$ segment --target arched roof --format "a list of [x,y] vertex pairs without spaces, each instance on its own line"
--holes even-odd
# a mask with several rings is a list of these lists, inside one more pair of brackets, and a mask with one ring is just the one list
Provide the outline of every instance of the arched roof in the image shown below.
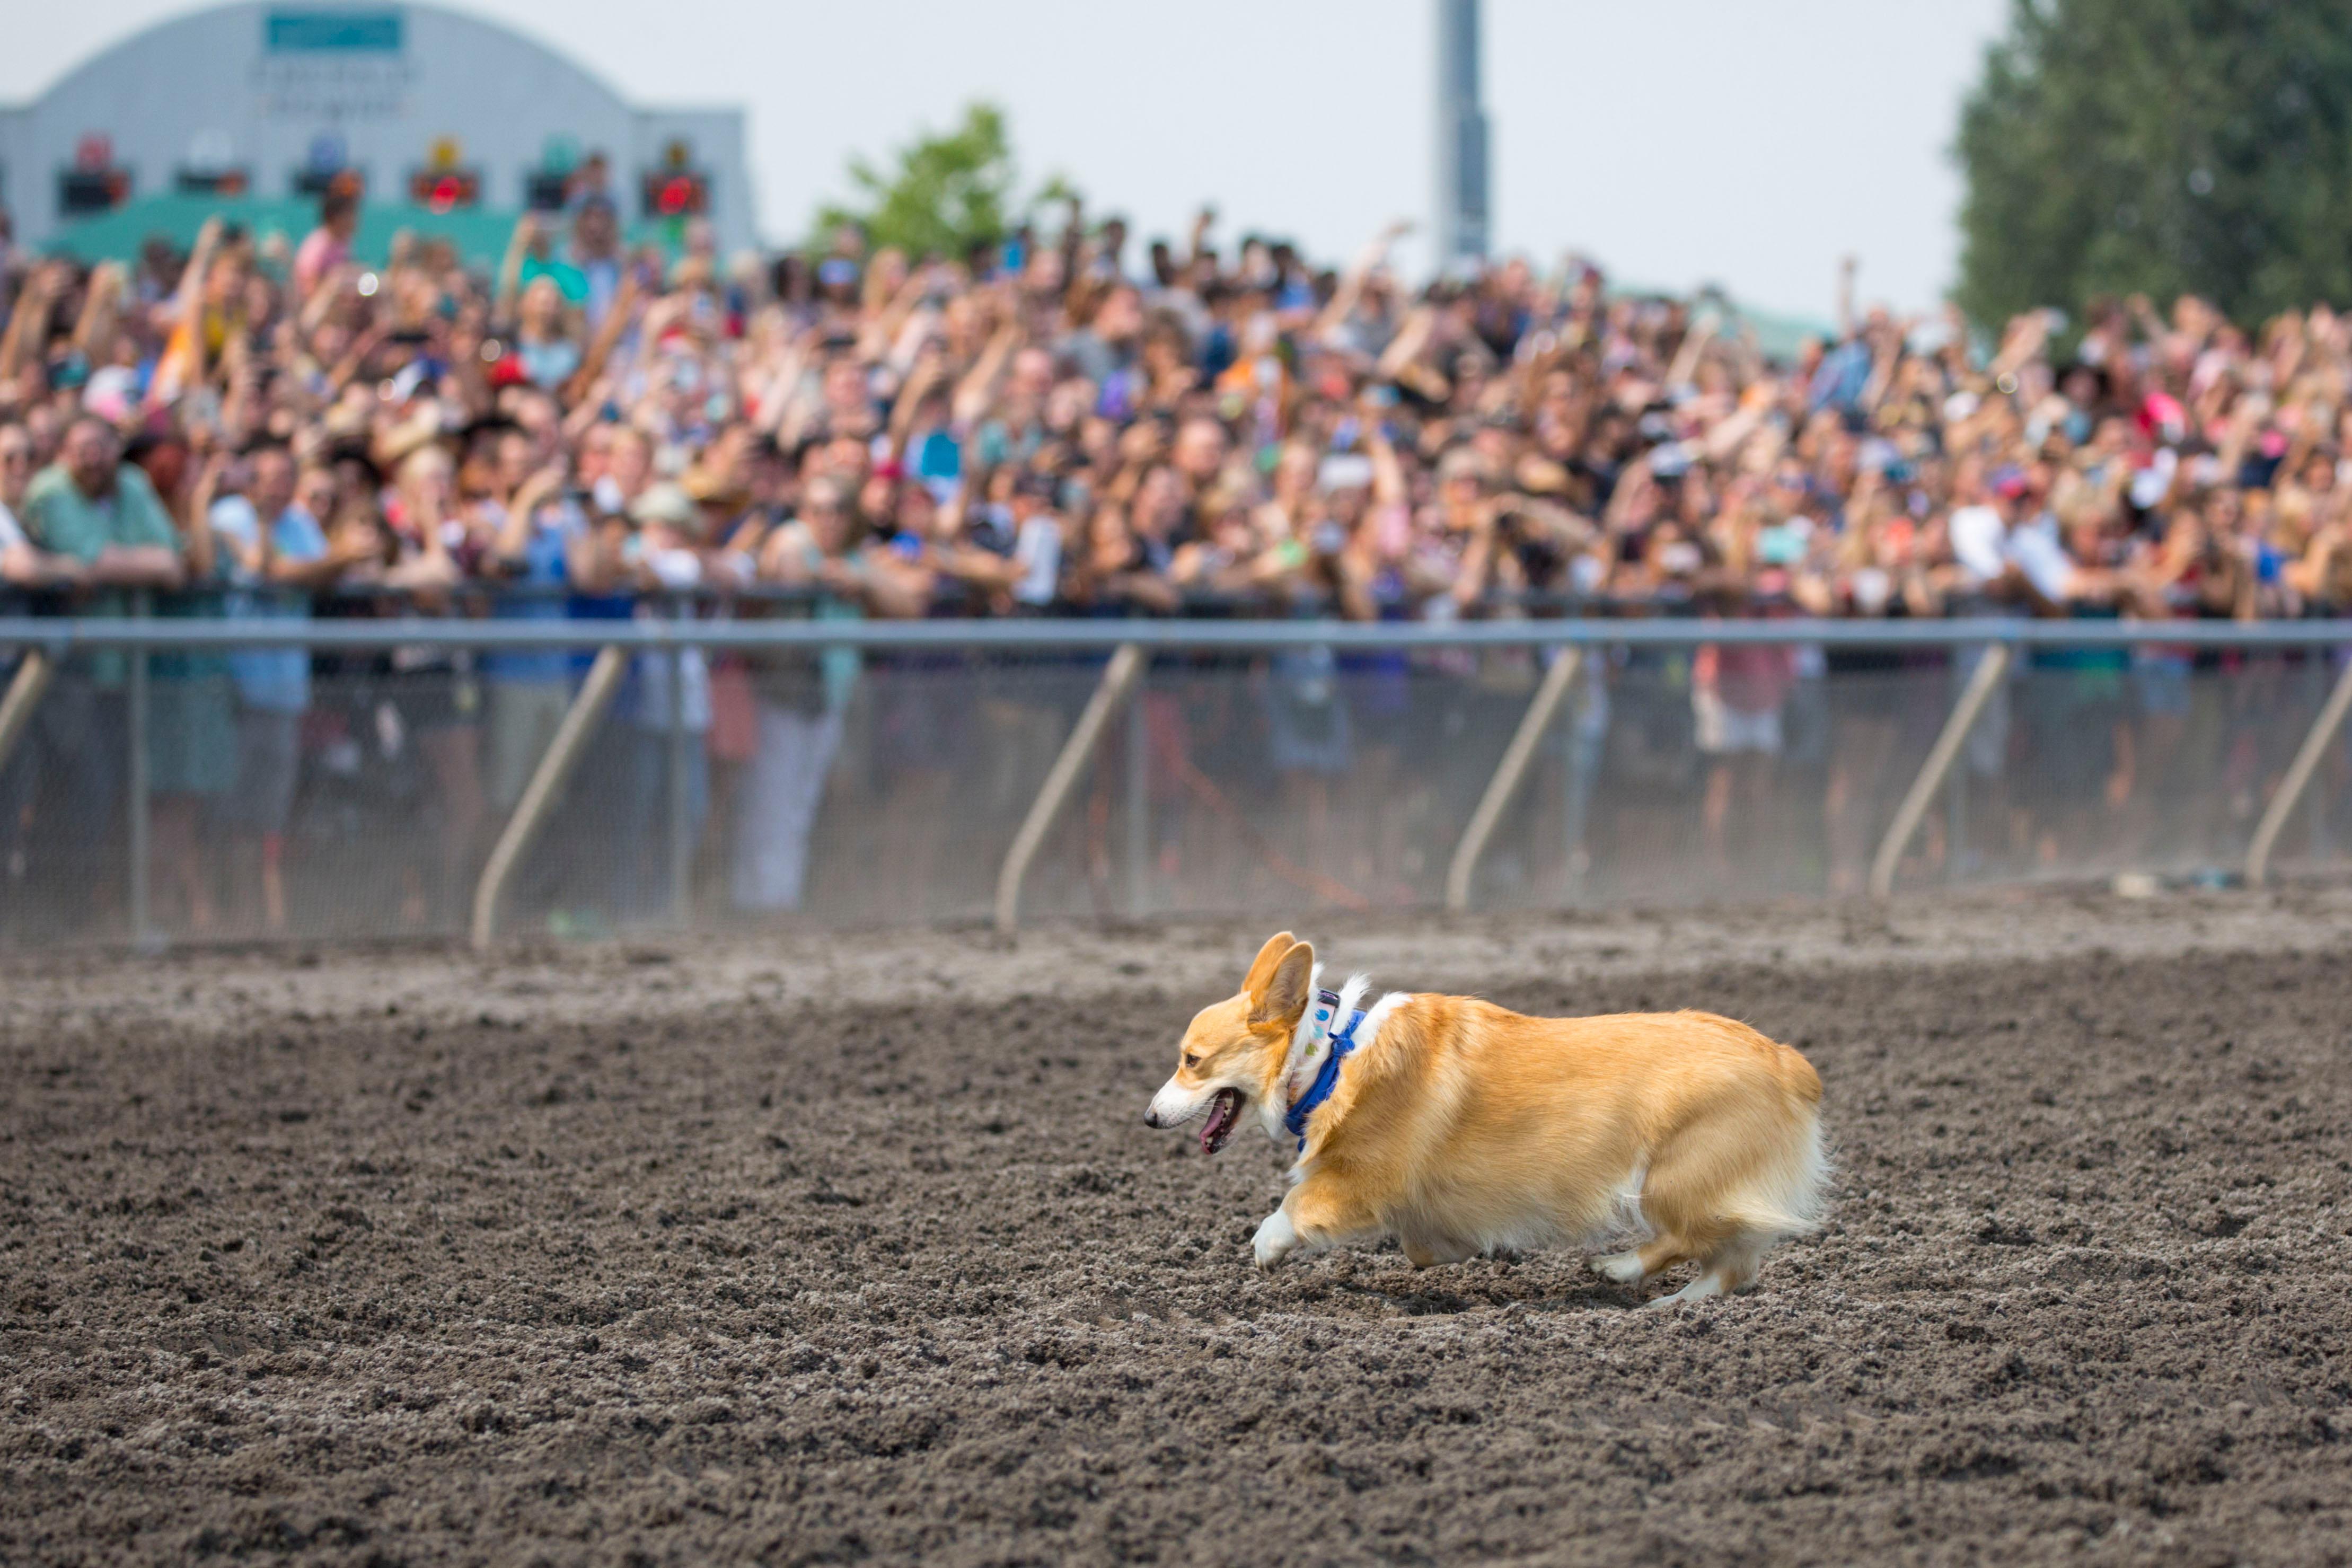
[[357,17],[394,13],[425,20],[448,41],[463,42],[463,35],[473,34],[497,50],[525,49],[536,52],[578,79],[580,84],[619,103],[622,96],[609,82],[555,47],[507,25],[444,6],[404,0],[376,5],[348,3],[312,5],[267,3],[263,0],[232,0],[231,4],[210,6],[162,19],[122,37],[72,66],[32,98],[37,100],[73,89],[86,79],[94,83],[120,71],[136,54],[150,50],[174,51],[194,35],[247,22],[260,24],[268,15]]
[[84,59],[28,101],[0,109],[0,186],[26,243],[38,245],[92,208],[81,204],[89,177],[109,181],[116,205],[210,189],[204,182],[224,174],[253,199],[300,199],[338,169],[357,174],[372,205],[402,200],[441,169],[468,177],[469,203],[486,210],[520,209],[534,182],[592,153],[604,155],[614,198],[634,213],[648,176],[677,145],[708,183],[710,216],[730,247],[755,239],[740,110],[632,105],[606,79],[530,35],[473,15],[413,0],[237,0],[156,22]]

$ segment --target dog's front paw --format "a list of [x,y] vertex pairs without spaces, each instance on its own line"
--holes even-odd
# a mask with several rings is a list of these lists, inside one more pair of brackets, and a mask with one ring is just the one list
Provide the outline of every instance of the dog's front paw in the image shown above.
[[1298,1247],[1300,1238],[1287,1214],[1278,1208],[1265,1219],[1256,1230],[1253,1244],[1255,1265],[1262,1269],[1271,1268],[1283,1261]]

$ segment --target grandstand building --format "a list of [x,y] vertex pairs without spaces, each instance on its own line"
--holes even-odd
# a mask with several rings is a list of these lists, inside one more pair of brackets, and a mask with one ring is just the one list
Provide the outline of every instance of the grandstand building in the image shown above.
[[338,174],[358,182],[370,207],[410,206],[490,229],[527,207],[559,210],[593,188],[606,192],[633,228],[708,216],[724,250],[756,243],[740,109],[639,108],[564,56],[505,27],[434,6],[412,4],[317,5],[233,4],[160,23],[98,54],[28,104],[0,109],[0,196],[25,244],[72,247],[76,228],[110,220],[113,230],[135,230],[142,209],[165,221],[204,205],[226,213],[310,204]]

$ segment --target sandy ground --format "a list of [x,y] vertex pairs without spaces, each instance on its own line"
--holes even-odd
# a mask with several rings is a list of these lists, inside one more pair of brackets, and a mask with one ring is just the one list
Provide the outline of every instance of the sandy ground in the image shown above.
[[1397,986],[1474,989],[1536,1012],[1694,1005],[1728,1011],[1806,1050],[1822,1072],[1843,1178],[1825,1234],[1773,1255],[1755,1294],[1654,1315],[1564,1255],[1412,1272],[1392,1248],[1327,1257],[1265,1277],[1247,1267],[1247,1236],[1281,1193],[1282,1153],[1252,1132],[1215,1159],[1139,1120],[1189,1010],[1229,987],[1263,931],[1235,926],[684,941],[468,956],[409,949],[47,957],[0,968],[0,1562],[2352,1562],[2352,896],[2308,891],[2124,900],[2050,892],[1896,906],[1891,917],[1829,910],[1336,924],[1311,931],[1332,962]]
[[[717,1004],[988,1003],[1035,996],[1077,997],[1156,987],[1172,997],[1225,994],[1276,921],[1211,921],[1173,924],[1047,925],[1006,938],[986,929],[638,937],[628,942],[502,946],[489,961],[425,943],[184,950],[136,963],[85,949],[0,955],[0,1026],[216,1026],[224,1007],[254,1007],[323,1024],[398,1009],[414,1019],[573,1023],[628,1016],[701,1015]],[[2267,891],[2180,891],[2144,900],[2074,889],[2014,889],[1877,906],[1811,903],[1729,909],[1460,917],[1342,915],[1293,920],[1337,969],[1370,971],[1383,986],[1486,993],[1507,981],[1694,973],[1742,964],[1835,967],[2074,956],[2160,957],[2204,952],[2352,952],[2352,885]]]

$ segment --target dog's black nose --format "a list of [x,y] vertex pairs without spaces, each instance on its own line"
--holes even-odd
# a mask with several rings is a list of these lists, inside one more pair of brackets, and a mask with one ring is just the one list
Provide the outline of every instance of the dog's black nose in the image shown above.
[[1143,1118],[1147,1127],[1157,1128],[1160,1125],[1160,1120],[1155,1110],[1148,1108]]

